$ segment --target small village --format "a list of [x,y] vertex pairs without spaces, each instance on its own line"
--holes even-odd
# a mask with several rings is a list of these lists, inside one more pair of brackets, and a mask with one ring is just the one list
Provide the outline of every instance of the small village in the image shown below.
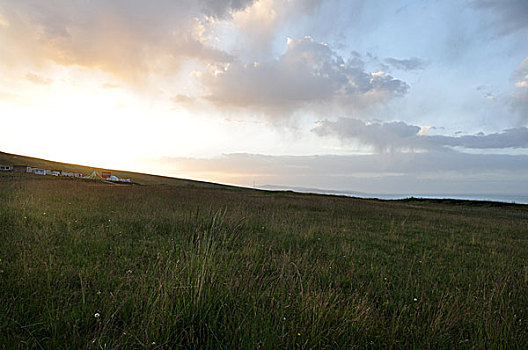
[[120,178],[116,176],[110,173],[112,172],[104,171],[99,174],[95,169],[89,175],[85,175],[81,173],[65,171],[66,170],[56,170],[46,169],[24,165],[0,165],[0,171],[6,172],[23,173],[33,174],[38,175],[64,177],[70,177],[83,179],[100,180],[114,182],[132,183],[130,179]]

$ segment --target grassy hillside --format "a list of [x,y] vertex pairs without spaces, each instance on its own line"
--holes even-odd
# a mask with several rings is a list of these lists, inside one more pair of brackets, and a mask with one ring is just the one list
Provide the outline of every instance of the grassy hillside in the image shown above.
[[104,171],[110,171],[112,175],[122,178],[129,178],[133,182],[137,184],[148,185],[161,185],[184,186],[207,187],[228,187],[228,186],[213,183],[161,176],[117,170],[86,166],[66,163],[56,162],[42,159],[24,156],[0,152],[0,165],[22,165],[53,170],[61,170],[81,173],[85,175],[89,175],[95,170],[100,174]]
[[0,182],[0,343],[2,348],[89,349],[170,348],[253,349],[257,348],[354,349],[373,348],[462,349],[487,348],[525,349],[528,341],[528,206],[510,205],[473,205],[469,202],[445,202],[421,201],[389,202],[316,195],[173,186],[113,186],[102,183],[55,178],[2,176]]

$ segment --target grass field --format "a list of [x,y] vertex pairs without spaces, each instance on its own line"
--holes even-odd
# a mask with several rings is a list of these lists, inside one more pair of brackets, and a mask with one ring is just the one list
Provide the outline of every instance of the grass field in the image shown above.
[[392,202],[328,196],[230,189],[163,186],[111,185],[87,181],[46,177],[0,175],[0,347],[8,349],[74,349],[171,348],[252,349],[299,348],[310,349],[353,348],[480,349],[488,348],[525,349],[528,344],[528,206],[469,202],[409,201]]

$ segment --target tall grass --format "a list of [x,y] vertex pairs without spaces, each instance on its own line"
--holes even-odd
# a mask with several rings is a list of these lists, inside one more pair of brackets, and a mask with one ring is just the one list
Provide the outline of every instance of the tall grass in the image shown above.
[[0,343],[3,348],[103,348],[217,348],[309,348],[525,348],[528,343],[528,210],[522,206],[493,206],[423,202],[386,202],[324,196],[232,190],[142,186],[115,186],[71,180],[0,177]]

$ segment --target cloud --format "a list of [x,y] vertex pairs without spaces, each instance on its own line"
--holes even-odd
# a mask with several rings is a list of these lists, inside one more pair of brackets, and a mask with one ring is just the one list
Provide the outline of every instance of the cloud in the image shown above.
[[273,40],[279,28],[280,16],[284,16],[283,9],[278,4],[288,4],[285,2],[277,2],[273,0],[261,0],[253,3],[253,5],[245,9],[234,14],[233,19],[233,23],[238,29],[238,36],[239,47],[245,47],[255,56],[259,56],[264,53],[271,51]]
[[226,67],[214,66],[202,75],[201,81],[207,92],[206,98],[219,107],[238,108],[249,108],[274,114],[287,113],[308,106],[329,104],[354,108],[362,108],[384,102],[396,97],[405,95],[409,88],[406,83],[382,72],[368,72],[364,70],[362,61],[357,59],[347,61],[332,50],[328,45],[316,42],[310,36],[299,40],[289,39],[284,54],[274,60],[248,64],[236,60]]
[[[312,22],[315,11],[320,8],[324,0],[292,0],[288,1],[278,0],[260,0],[254,2],[251,6],[247,6],[244,10],[234,13],[232,22],[237,28],[236,46],[235,50],[241,53],[244,60],[260,60],[264,57],[274,56],[275,43],[277,44],[280,33],[290,32],[292,27],[302,26],[302,24],[309,17]],[[301,29],[303,35],[306,31]]]
[[512,107],[519,115],[521,123],[526,124],[528,121],[528,88],[526,85],[519,87],[519,91],[515,93],[511,101]]
[[199,1],[183,0],[179,1],[161,0],[151,3],[134,0],[115,0],[110,2],[101,0],[85,1],[58,0],[53,2],[33,0],[9,1],[0,8],[0,14],[3,23],[0,38],[3,44],[2,57],[0,61],[4,66],[29,65],[37,69],[50,62],[68,66],[74,65],[97,69],[113,74],[123,80],[140,79],[151,73],[167,74],[177,69],[184,60],[191,59],[204,60],[208,62],[227,62],[231,60],[231,56],[211,44],[210,35],[203,30],[197,22],[214,23],[217,18],[224,18],[233,11],[239,10],[253,2],[249,0],[212,1],[206,0]]
[[525,0],[475,0],[472,4],[475,8],[488,11],[495,17],[495,25],[498,29],[499,35],[505,35],[523,29],[528,28],[528,2]]
[[202,10],[206,15],[213,16],[221,18],[225,17],[229,15],[234,11],[242,10],[249,6],[256,1],[254,0],[201,0],[202,6]]
[[121,87],[120,84],[109,82],[107,82],[103,84],[102,87],[106,89],[116,89]]
[[334,176],[339,175],[368,176],[376,172],[379,176],[391,174],[403,174],[407,173],[420,174],[426,174],[439,171],[454,171],[464,173],[474,173],[488,170],[499,171],[519,171],[528,170],[528,155],[488,155],[470,154],[454,151],[450,152],[412,153],[401,153],[389,155],[376,154],[368,155],[346,155],[284,156],[273,156],[257,154],[237,153],[223,155],[215,158],[178,158],[166,157],[165,161],[172,162],[181,166],[183,170],[195,172],[200,171],[206,172],[214,170],[220,172],[296,175],[300,176],[333,174]]
[[490,91],[489,87],[488,87],[484,85],[481,85],[477,87],[476,86],[476,90],[480,92],[483,97],[488,100],[496,100],[497,98],[497,97],[494,93]]
[[306,156],[272,156],[256,154],[228,154],[213,158],[184,158],[166,157],[160,160],[167,170],[175,174],[185,174],[198,179],[214,179],[222,182],[250,186],[254,183],[260,186],[269,184],[326,189],[349,190],[376,193],[504,193],[520,194],[519,189],[524,187],[528,177],[528,155],[483,155],[469,154],[452,151],[450,152],[406,153],[338,156],[334,155]]
[[48,78],[43,77],[37,74],[32,73],[28,73],[27,75],[26,73],[26,79],[31,82],[35,84],[42,85],[50,85],[52,82],[52,80]]
[[179,94],[171,98],[172,99],[170,100],[176,104],[188,105],[186,104],[192,105],[195,101],[195,99],[191,97],[186,95]]
[[511,99],[511,104],[514,111],[518,112],[520,119],[522,123],[528,123],[528,57],[526,57],[515,71],[512,78],[515,83],[516,90],[513,95]]
[[409,125],[403,122],[368,123],[358,119],[346,118],[341,118],[336,121],[323,120],[311,131],[320,136],[336,136],[346,142],[357,141],[362,144],[372,146],[377,152],[390,152],[404,150],[446,150],[446,147],[460,147],[468,149],[494,149],[517,148],[528,148],[528,128],[523,127],[504,130],[503,132],[498,133],[454,136],[430,135],[420,132],[424,129],[415,125]]
[[414,57],[413,58],[407,59],[385,58],[385,63],[396,69],[407,71],[411,70],[415,70],[424,69],[426,65],[426,63],[424,60]]
[[0,102],[6,102],[14,104],[23,105],[27,104],[28,102],[26,98],[24,96],[10,92],[0,90]]
[[178,39],[174,41],[172,53],[175,57],[179,56],[183,56],[200,60],[207,62],[230,62],[233,60],[233,56],[226,52],[205,44],[201,37],[197,37],[191,33],[178,33]]
[[428,143],[443,146],[455,146],[472,149],[493,149],[516,148],[528,148],[528,128],[524,127],[508,129],[498,133],[470,135],[456,136],[458,137],[436,135],[432,136],[422,136]]
[[321,136],[336,136],[341,139],[348,142],[352,140],[356,140],[365,145],[373,146],[377,151],[382,152],[418,146],[417,138],[420,131],[420,127],[412,125],[408,125],[402,122],[372,123],[367,123],[359,119],[341,118],[336,121],[319,121],[317,125],[312,131]]

